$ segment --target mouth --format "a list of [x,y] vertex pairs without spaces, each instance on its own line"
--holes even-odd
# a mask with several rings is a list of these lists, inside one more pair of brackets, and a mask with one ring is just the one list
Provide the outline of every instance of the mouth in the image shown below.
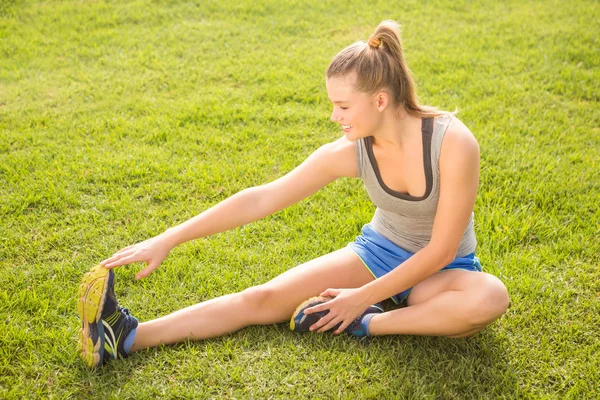
[[341,125],[344,130],[348,130],[352,128],[354,126],[352,125]]

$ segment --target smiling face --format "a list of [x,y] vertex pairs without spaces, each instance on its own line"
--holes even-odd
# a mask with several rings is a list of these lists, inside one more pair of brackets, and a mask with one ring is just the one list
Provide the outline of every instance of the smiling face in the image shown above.
[[350,75],[331,77],[326,80],[326,86],[329,98],[333,105],[333,111],[331,116],[331,120],[341,125],[345,135],[349,140],[353,141],[365,137],[372,136],[381,122],[381,112],[385,108],[378,99],[378,95],[374,96],[354,90],[356,78],[354,73]]

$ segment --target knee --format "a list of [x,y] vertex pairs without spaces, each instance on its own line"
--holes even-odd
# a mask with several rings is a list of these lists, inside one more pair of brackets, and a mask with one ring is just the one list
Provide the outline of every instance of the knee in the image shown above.
[[476,293],[470,299],[471,303],[469,309],[469,322],[475,327],[483,327],[494,321],[506,312],[509,306],[510,300],[506,287],[498,278],[492,275],[486,274],[483,278],[478,286]]
[[264,309],[268,304],[272,303],[275,296],[275,291],[264,284],[248,288],[241,292],[240,293],[242,303],[253,310],[259,310]]
[[264,284],[246,289],[239,293],[239,304],[243,314],[248,324],[255,325],[263,325],[283,322],[289,319],[289,313],[282,302],[282,291]]

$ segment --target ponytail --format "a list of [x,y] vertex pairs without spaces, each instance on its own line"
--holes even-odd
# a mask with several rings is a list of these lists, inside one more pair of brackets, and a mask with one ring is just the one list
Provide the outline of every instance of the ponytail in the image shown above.
[[416,91],[416,87],[409,68],[404,59],[399,31],[400,27],[398,23],[392,20],[385,20],[379,24],[374,33],[369,37],[368,41],[359,41],[345,48],[336,55],[329,65],[326,74],[327,78],[347,75],[356,71],[357,76],[356,90],[372,95],[383,89],[389,91],[394,104],[398,107],[402,106],[408,114],[418,117],[434,116],[448,113],[433,107],[420,105]]

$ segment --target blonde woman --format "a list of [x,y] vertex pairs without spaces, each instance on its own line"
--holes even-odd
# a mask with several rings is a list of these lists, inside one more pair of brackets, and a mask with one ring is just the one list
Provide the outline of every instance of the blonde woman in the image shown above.
[[[78,308],[83,325],[80,336],[81,356],[91,368],[113,359],[126,357],[132,352],[161,344],[218,337],[250,325],[267,325],[290,320],[292,330],[341,333],[345,332],[358,337],[384,335],[437,335],[457,338],[472,335],[501,316],[508,308],[509,298],[505,285],[494,276],[484,272],[477,257],[473,215],[479,176],[479,146],[469,129],[453,114],[419,104],[414,83],[403,56],[398,23],[384,20],[366,41],[355,42],[336,55],[326,71],[327,93],[333,105],[331,119],[344,132],[340,138],[317,149],[297,168],[273,182],[243,190],[191,219],[148,240],[122,249],[86,274],[80,288]],[[173,248],[181,243],[238,227],[277,212],[307,197],[340,177],[359,177],[377,208],[371,222],[363,227],[361,234],[348,246],[291,269],[266,283],[191,306],[154,320],[140,323],[125,309],[120,307],[114,295],[114,267],[143,261],[148,265],[136,275],[138,279],[146,277],[159,266]],[[385,313],[378,303],[387,298],[405,306]]]

